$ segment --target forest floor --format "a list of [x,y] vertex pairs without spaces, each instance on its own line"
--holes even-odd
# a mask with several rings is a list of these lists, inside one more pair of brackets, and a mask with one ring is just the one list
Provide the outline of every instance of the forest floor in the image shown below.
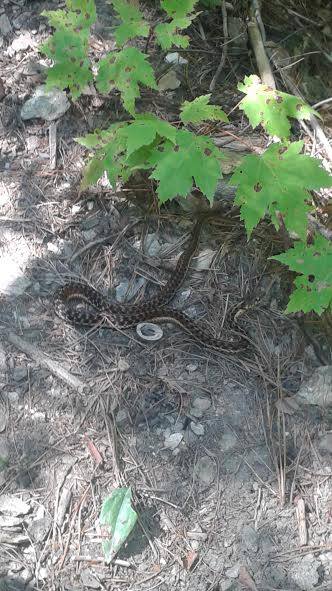
[[[143,341],[134,330],[81,329],[69,325],[55,315],[52,297],[57,287],[69,279],[83,279],[116,301],[145,301],[169,277],[191,231],[196,212],[207,207],[196,194],[184,201],[176,200],[150,215],[154,202],[153,187],[143,177],[113,191],[105,180],[81,194],[78,189],[87,154],[73,139],[124,116],[118,96],[104,98],[88,91],[53,124],[40,117],[22,121],[21,109],[44,79],[44,59],[37,49],[51,32],[41,11],[60,7],[57,1],[3,0],[0,9],[0,520],[0,590],[15,590],[236,591],[292,591],[331,590],[332,564],[331,415],[319,402],[332,396],[332,370],[330,348],[323,326],[314,318],[305,324],[283,314],[291,288],[291,277],[267,258],[281,248],[284,237],[264,221],[248,243],[238,211],[231,204],[232,193],[221,183],[212,217],[204,226],[198,251],[172,305],[204,323],[216,335],[227,329],[228,312],[253,290],[258,297],[257,304],[242,315],[241,327],[252,341],[247,353],[217,353],[194,341],[178,327],[168,323],[159,342]],[[188,62],[183,68],[166,65],[163,54],[151,43],[151,58],[160,80],[170,68],[181,84],[175,90],[144,91],[137,108],[152,111],[170,121],[177,121],[181,102],[209,92],[209,85],[219,63],[223,29],[220,9],[203,12],[189,29],[190,48],[180,53]],[[262,15],[269,38],[303,59],[298,74],[305,84],[311,105],[331,95],[324,56],[325,48],[313,50],[309,40],[332,38],[321,31],[332,15],[318,2],[306,9],[285,0]],[[252,146],[266,147],[268,139],[261,130],[251,131],[243,114],[234,108],[241,97],[236,84],[257,69],[248,48],[244,20],[235,3],[228,11],[229,51],[213,100],[230,114],[230,125],[214,124],[204,132],[226,147],[233,163]],[[128,540],[109,567],[103,559],[98,519],[103,501],[118,486],[131,486],[139,520]],[[114,47],[111,6],[100,0],[91,51],[97,56]],[[298,126],[293,133],[304,138],[308,150],[329,165],[324,149]],[[326,137],[332,136],[331,102],[321,111]],[[156,9],[146,9],[153,20]]]

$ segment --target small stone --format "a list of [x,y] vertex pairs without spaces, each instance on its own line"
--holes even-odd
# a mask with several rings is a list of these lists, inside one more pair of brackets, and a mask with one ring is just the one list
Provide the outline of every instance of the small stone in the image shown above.
[[242,530],[241,535],[242,545],[245,551],[252,552],[257,553],[258,549],[258,535],[254,528],[248,525],[245,525]]
[[14,381],[18,382],[22,382],[22,381],[27,379],[28,375],[28,371],[26,367],[15,367],[13,371],[13,377]]
[[175,52],[171,52],[166,55],[165,60],[168,63],[176,65],[184,65],[188,63],[188,60],[187,60],[181,56],[180,55],[179,53]]
[[239,576],[240,566],[241,565],[237,564],[232,567],[228,569],[226,569],[225,573],[226,577],[233,579],[237,578]]
[[127,410],[123,409],[122,409],[117,412],[115,420],[117,425],[123,425],[126,423],[127,423],[129,416]]
[[0,16],[0,30],[1,34],[5,37],[11,33],[12,31],[12,27],[10,22],[6,14],[4,14]]
[[116,300],[121,303],[131,300],[141,288],[145,284],[145,280],[143,277],[139,277],[134,281],[130,281],[126,280],[120,283],[116,288]]
[[181,84],[181,82],[177,77],[176,72],[173,70],[168,71],[165,75],[161,77],[158,83],[158,89],[159,91],[170,90],[174,90],[178,88]]
[[204,435],[205,429],[204,431],[204,426],[200,423],[194,423],[193,420],[190,424],[190,426],[192,430],[197,436],[201,436]]
[[88,211],[92,211],[94,207],[94,201],[90,200],[86,202],[86,204]]
[[0,342],[0,373],[5,372],[7,368],[6,367],[6,354],[3,346]]
[[192,373],[197,370],[198,366],[198,364],[188,364],[186,367],[186,371],[187,369],[188,373]]
[[29,32],[24,32],[14,39],[11,45],[8,49],[8,53],[11,54],[26,50],[30,47],[33,47],[34,43],[31,36]]
[[52,522],[50,518],[46,516],[46,517],[32,521],[32,522],[28,529],[28,533],[35,542],[41,542],[45,539],[48,532],[50,528]]
[[82,233],[83,237],[85,241],[89,242],[95,239],[97,235],[97,233],[94,229],[91,229],[87,230],[83,230]]
[[124,359],[119,358],[121,359],[118,360],[117,367],[119,370],[120,371],[125,372],[129,370],[130,366],[130,364]]
[[194,476],[199,479],[202,483],[206,485],[210,485],[214,481],[216,474],[216,467],[214,461],[208,456],[202,456],[198,461],[194,468]]
[[308,554],[300,561],[295,564],[293,564],[290,570],[290,574],[294,583],[298,585],[302,591],[312,591],[319,582],[319,576],[318,569],[321,564],[312,554]]
[[299,403],[313,405],[317,405],[321,407],[325,407],[332,406],[332,365],[327,366],[322,366],[317,368],[309,379],[304,383],[302,385],[296,394],[296,399]]
[[237,437],[236,436],[232,431],[227,431],[229,432],[226,432],[222,435],[220,443],[220,447],[223,451],[227,451],[235,447],[238,441]]
[[58,245],[51,242],[48,242],[47,245],[47,250],[50,252],[57,254],[60,252],[59,246]]
[[45,567],[40,567],[39,571],[38,572],[38,580],[46,580],[49,576],[49,572],[47,568]]
[[328,433],[321,438],[318,445],[319,445],[319,449],[322,451],[327,452],[332,454],[332,432]]
[[174,450],[181,442],[183,438],[183,433],[172,433],[167,437],[165,438],[164,445],[166,448]]
[[15,516],[27,514],[30,510],[30,506],[19,498],[14,495],[10,494],[4,494],[0,496],[0,512],[6,514]]
[[80,576],[82,585],[85,587],[93,589],[100,589],[100,585],[98,580],[97,578],[93,576],[92,572],[87,569],[80,571]]
[[13,404],[17,403],[19,399],[19,393],[16,391],[12,391],[7,393],[7,398],[10,403]]
[[211,400],[205,397],[196,397],[193,402],[192,405],[194,408],[198,410],[203,412],[207,410],[211,407]]
[[79,213],[81,209],[81,205],[79,204],[74,204],[71,209],[71,213],[74,214]]
[[23,106],[21,110],[21,116],[23,120],[26,120],[34,118],[41,118],[50,121],[57,119],[62,115],[70,108],[70,104],[64,92],[57,89],[46,90],[45,86],[38,86],[32,98],[27,101]]

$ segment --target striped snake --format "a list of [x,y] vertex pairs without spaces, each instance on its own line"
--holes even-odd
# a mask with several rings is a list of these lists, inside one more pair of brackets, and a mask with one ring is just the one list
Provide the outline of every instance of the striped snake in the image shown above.
[[192,258],[196,252],[203,220],[201,219],[196,222],[186,248],[179,258],[176,267],[168,281],[155,296],[140,304],[123,304],[111,302],[98,291],[88,285],[77,282],[70,282],[59,288],[54,295],[55,310],[58,316],[68,322],[79,325],[92,326],[99,324],[106,327],[118,327],[125,328],[134,326],[141,322],[152,321],[161,323],[168,322],[178,325],[200,343],[208,347],[219,351],[234,352],[243,350],[247,344],[244,338],[237,335],[226,340],[216,338],[202,327],[180,311],[175,310],[166,306],[182,283],[184,279]]

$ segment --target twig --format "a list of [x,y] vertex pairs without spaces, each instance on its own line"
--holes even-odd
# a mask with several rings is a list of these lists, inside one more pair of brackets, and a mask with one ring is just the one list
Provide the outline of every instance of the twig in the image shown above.
[[53,121],[50,125],[49,130],[49,149],[50,169],[55,171],[56,167],[56,160],[57,138],[57,123]]
[[65,382],[65,383],[82,394],[86,386],[81,380],[72,374],[57,362],[49,357],[34,346],[13,333],[9,333],[8,338],[9,342],[29,356],[39,365],[46,368],[54,375]]
[[212,80],[210,84],[209,91],[213,92],[221,72],[225,64],[228,52],[228,46],[227,42],[228,36],[227,11],[226,4],[226,0],[222,0],[222,6],[223,28],[223,32],[224,42],[222,48],[222,54],[220,62],[218,67]]
[[309,224],[315,228],[319,233],[327,239],[327,240],[332,241],[332,231],[327,228],[317,220],[310,214],[308,214],[308,216]]
[[271,88],[275,89],[276,87],[274,78],[268,57],[265,50],[260,30],[257,21],[253,18],[248,24],[248,32],[251,43],[255,56],[259,72],[262,82]]

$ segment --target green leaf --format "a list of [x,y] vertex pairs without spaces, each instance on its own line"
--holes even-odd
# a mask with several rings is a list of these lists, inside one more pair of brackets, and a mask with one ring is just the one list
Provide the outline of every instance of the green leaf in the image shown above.
[[211,95],[212,94],[200,96],[191,101],[185,101],[181,106],[181,113],[180,117],[183,123],[199,123],[203,121],[210,120],[217,120],[221,121],[228,122],[228,118],[226,114],[219,106],[213,105],[208,105]]
[[238,83],[238,89],[246,94],[239,106],[246,114],[253,128],[261,124],[270,135],[279,137],[281,139],[289,138],[290,132],[290,123],[289,118],[302,119],[309,119],[312,113],[319,117],[318,113],[301,99],[292,95],[270,88],[266,85],[261,83],[259,78],[254,75],[245,78],[243,83]]
[[111,496],[104,500],[99,519],[103,532],[103,536],[110,538],[102,542],[102,547],[107,565],[111,562],[126,540],[134,527],[138,517],[131,505],[131,487],[128,488],[119,488],[113,491]]
[[105,93],[109,92],[114,87],[118,88],[121,93],[124,106],[133,116],[135,112],[135,99],[140,96],[139,87],[139,83],[157,90],[157,85],[153,73],[152,67],[146,60],[147,56],[134,47],[129,47],[122,50],[117,54],[111,53],[99,62],[99,69],[97,77],[97,87],[100,92]]
[[121,133],[126,140],[127,144],[127,156],[130,156],[134,152],[143,146],[147,146],[152,143],[158,137],[167,139],[174,143],[176,134],[176,129],[166,121],[161,120],[151,113],[136,115],[135,120],[124,127]]
[[180,18],[184,17],[188,14],[192,13],[195,5],[197,4],[198,0],[161,0],[161,8],[166,11],[169,17],[176,18]]
[[105,171],[111,184],[114,185],[119,178],[127,180],[129,172],[126,167],[125,162],[125,158],[126,146],[125,139],[119,132],[126,123],[111,125],[109,129],[103,131],[97,130],[92,134],[88,134],[84,137],[75,140],[86,147],[94,150],[94,156],[89,162],[84,171],[83,178],[81,182],[81,190],[85,190],[89,186],[95,184]]
[[279,255],[270,257],[288,266],[291,270],[301,274],[295,279],[294,283],[296,288],[290,298],[286,311],[288,313],[299,311],[307,312],[314,311],[320,315],[332,304],[332,243],[322,236],[317,234],[313,245],[307,245],[302,242],[297,243],[294,247]]
[[176,133],[175,144],[167,140],[156,148],[149,160],[151,165],[156,167],[150,177],[159,181],[158,194],[160,202],[164,202],[177,196],[187,196],[193,186],[193,180],[199,189],[206,195],[210,202],[213,200],[218,180],[222,176],[220,166],[220,154],[212,141],[207,138],[193,134],[188,131],[181,130]]
[[69,88],[74,101],[81,95],[82,91],[93,78],[88,57],[88,50],[89,30],[96,17],[94,0],[67,0],[67,10],[45,11],[41,13],[48,18],[50,23],[56,30],[53,35],[39,49],[54,61],[54,65],[48,70],[46,86],[50,88],[55,86],[61,89]]
[[168,23],[161,23],[155,27],[155,33],[157,41],[163,50],[167,50],[174,46],[183,48],[187,48],[189,44],[189,36],[180,34],[177,31],[185,29],[189,27],[194,17],[190,17],[175,19]]
[[230,185],[238,185],[234,202],[241,207],[241,217],[244,221],[249,237],[253,229],[264,216],[269,213],[276,228],[279,228],[278,211],[282,214],[285,225],[288,231],[296,232],[300,238],[305,239],[307,224],[307,214],[311,207],[305,201],[311,201],[309,190],[332,186],[332,177],[320,166],[320,162],[316,159],[299,153],[303,146],[303,142],[295,142],[287,146],[278,143],[270,145],[262,156],[253,155],[245,156],[230,180]]
[[149,34],[149,25],[145,22],[139,9],[125,0],[111,0],[114,8],[123,22],[122,24],[116,27],[115,34],[116,41],[118,45],[123,45],[127,41],[136,37],[137,36],[147,37]]

